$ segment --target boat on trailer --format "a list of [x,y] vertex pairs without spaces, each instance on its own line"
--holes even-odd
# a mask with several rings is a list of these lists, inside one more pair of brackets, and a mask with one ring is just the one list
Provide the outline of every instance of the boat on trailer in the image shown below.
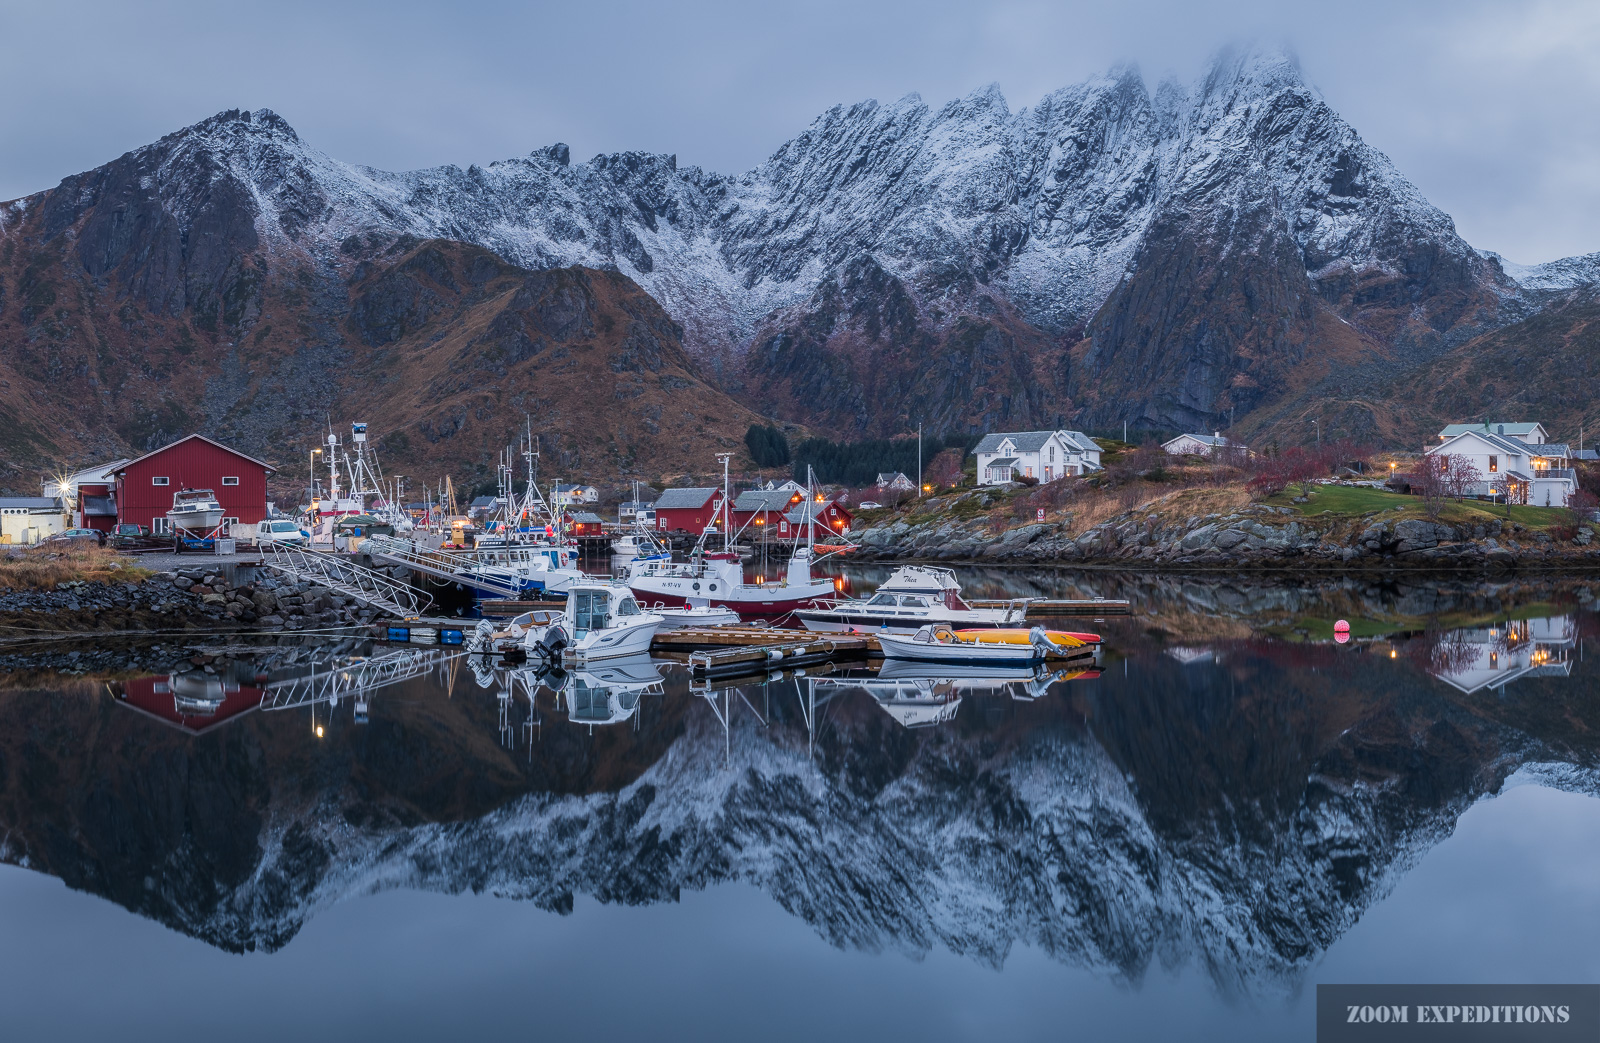
[[211,533],[221,526],[225,512],[212,489],[183,489],[174,493],[172,509],[165,515],[173,529],[191,533]]

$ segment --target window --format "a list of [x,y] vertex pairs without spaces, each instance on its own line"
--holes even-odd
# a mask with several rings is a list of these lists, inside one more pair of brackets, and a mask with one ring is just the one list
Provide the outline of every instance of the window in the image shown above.
[[1053,463],[1056,457],[1056,447],[1052,445],[1049,449],[1049,460]]
[[235,486],[239,485],[239,478],[236,476],[223,476],[220,483],[224,486]]
[[239,525],[239,519],[236,517],[225,517],[222,522],[223,530],[226,534],[231,534],[233,527]]
[[170,477],[152,477],[152,486],[168,486],[170,483]]
[[166,535],[171,533],[171,529],[170,520],[163,516],[154,518],[151,525],[152,534],[157,535]]
[[1498,472],[1498,458],[1495,454],[1488,457],[1488,470],[1490,473],[1494,473]]

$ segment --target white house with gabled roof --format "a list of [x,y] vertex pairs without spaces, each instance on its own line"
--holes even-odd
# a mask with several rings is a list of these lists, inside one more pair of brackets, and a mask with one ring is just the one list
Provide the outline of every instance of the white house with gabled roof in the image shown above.
[[998,485],[1027,476],[1046,483],[1069,475],[1079,475],[1100,469],[1101,448],[1090,438],[1080,431],[1055,430],[1051,431],[1007,432],[986,434],[974,450],[977,461],[978,485]]
[[1162,448],[1170,455],[1177,456],[1191,455],[1208,457],[1220,449],[1225,450],[1230,448],[1242,452],[1248,452],[1247,447],[1231,441],[1217,432],[1210,435],[1199,433],[1184,433],[1162,444]]
[[1565,507],[1578,486],[1576,471],[1571,467],[1572,451],[1566,444],[1549,442],[1544,428],[1538,423],[1486,423],[1473,425],[1450,425],[1440,432],[1440,443],[1426,448],[1424,459],[1442,467],[1445,456],[1461,458],[1472,465],[1483,478],[1473,495],[1490,496],[1536,506]]

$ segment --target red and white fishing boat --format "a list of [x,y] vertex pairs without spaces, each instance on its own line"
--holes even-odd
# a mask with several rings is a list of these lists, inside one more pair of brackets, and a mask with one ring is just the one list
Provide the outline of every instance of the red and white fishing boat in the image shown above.
[[835,597],[835,582],[829,577],[812,577],[810,569],[816,559],[811,525],[806,525],[806,545],[797,545],[781,582],[746,583],[741,560],[729,547],[732,540],[726,453],[721,455],[725,473],[723,534],[724,550],[707,552],[703,547],[711,528],[703,533],[688,562],[675,562],[660,556],[637,559],[627,565],[629,587],[647,612],[657,606],[672,608],[688,605],[691,599],[703,599],[712,606],[731,608],[743,617],[776,617]]

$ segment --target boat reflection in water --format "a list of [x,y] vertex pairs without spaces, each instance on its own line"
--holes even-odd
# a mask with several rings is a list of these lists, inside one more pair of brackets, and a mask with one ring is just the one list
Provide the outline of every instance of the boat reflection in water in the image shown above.
[[1042,664],[1021,666],[934,663],[906,660],[885,660],[875,676],[818,678],[808,681],[815,688],[842,690],[860,689],[905,728],[920,728],[946,724],[954,719],[964,696],[986,695],[1031,701],[1046,695],[1052,684],[1073,680],[1098,678],[1100,671],[1091,665],[1067,669],[1051,669]]
[[559,688],[554,688],[558,710],[564,705],[568,719],[574,723],[605,726],[635,720],[643,696],[664,694],[661,670],[646,654],[616,659],[572,671]]

